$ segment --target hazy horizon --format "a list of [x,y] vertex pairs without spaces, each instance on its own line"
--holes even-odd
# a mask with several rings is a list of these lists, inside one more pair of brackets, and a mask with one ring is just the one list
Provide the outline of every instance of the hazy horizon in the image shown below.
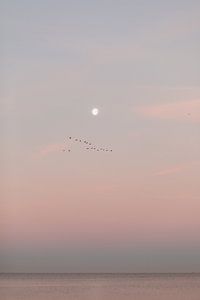
[[138,273],[130,272],[113,272],[115,273],[109,272],[67,272],[46,272],[33,272],[35,273],[29,272],[0,272],[0,275],[42,275],[95,275],[93,274],[98,275],[142,275],[146,276],[151,275],[181,275],[186,275],[191,274],[200,276],[200,272],[158,272],[136,272]]

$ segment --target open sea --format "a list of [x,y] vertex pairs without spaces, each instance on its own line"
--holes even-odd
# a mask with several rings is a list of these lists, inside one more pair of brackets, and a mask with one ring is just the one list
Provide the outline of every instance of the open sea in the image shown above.
[[200,274],[0,274],[0,299],[3,300],[123,300],[195,300],[200,300]]

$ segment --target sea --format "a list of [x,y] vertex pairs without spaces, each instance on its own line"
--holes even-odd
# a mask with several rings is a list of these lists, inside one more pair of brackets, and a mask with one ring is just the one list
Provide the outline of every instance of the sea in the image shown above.
[[200,300],[200,274],[12,274],[0,274],[0,299],[3,300]]

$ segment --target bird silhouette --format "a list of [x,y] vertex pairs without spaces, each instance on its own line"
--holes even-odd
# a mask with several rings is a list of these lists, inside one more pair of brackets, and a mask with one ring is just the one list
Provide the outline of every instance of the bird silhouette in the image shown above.
[[[75,138],[71,136],[69,136],[68,139],[72,140],[72,139],[76,142],[83,143],[87,145],[85,149],[88,150],[95,150],[99,152],[100,151],[109,152],[113,152],[113,149],[106,148],[100,147],[95,146],[93,143],[83,139],[80,136],[79,138]],[[62,152],[71,152],[71,149],[62,149]],[[189,117],[190,114],[191,113],[187,113]],[[90,146],[92,147],[89,147]]]

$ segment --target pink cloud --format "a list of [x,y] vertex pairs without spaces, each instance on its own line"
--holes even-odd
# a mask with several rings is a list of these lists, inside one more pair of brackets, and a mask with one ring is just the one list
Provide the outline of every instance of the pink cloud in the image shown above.
[[194,100],[170,103],[159,104],[155,105],[143,106],[137,107],[137,108],[133,110],[138,114],[145,117],[151,118],[181,121],[200,122],[200,100],[198,99],[199,100]]
[[157,176],[163,176],[172,174],[177,173],[179,173],[187,167],[184,165],[179,165],[175,166],[167,168],[161,170],[154,174]]
[[179,173],[188,169],[189,169],[194,166],[199,164],[200,162],[198,161],[194,161],[187,163],[179,164],[164,168],[165,169],[162,169],[154,174],[156,176],[162,176],[169,175],[177,173]]
[[44,146],[39,149],[37,153],[39,155],[37,156],[44,157],[54,153],[62,151],[63,148],[67,148],[66,147],[63,143],[52,143],[54,144],[49,144]]

